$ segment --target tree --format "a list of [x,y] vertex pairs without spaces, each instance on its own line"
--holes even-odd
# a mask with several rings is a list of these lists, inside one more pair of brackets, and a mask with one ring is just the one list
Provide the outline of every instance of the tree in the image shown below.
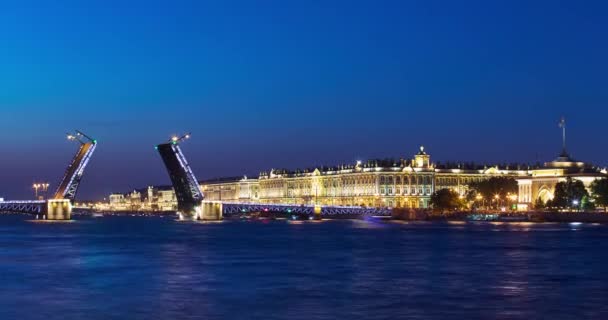
[[540,197],[536,199],[534,206],[535,209],[544,209],[547,205]]
[[517,195],[518,191],[518,186],[517,182],[514,178],[508,177],[493,177],[488,179],[477,182],[473,182],[468,185],[471,194],[480,195],[489,203],[498,196],[496,203],[496,207],[498,207],[500,199],[506,200],[508,195]]
[[604,207],[605,211],[608,211],[608,179],[601,179],[599,180],[595,180],[591,185],[592,198],[594,199],[596,205],[600,207]]
[[447,210],[456,210],[464,207],[465,205],[463,199],[461,199],[457,192],[455,192],[449,189],[440,189],[431,195],[430,203],[433,209],[443,212]]
[[557,183],[555,187],[554,197],[551,203],[552,207],[563,208],[582,208],[581,204],[584,198],[589,196],[587,191],[582,181],[578,180],[574,180],[568,177],[566,181]]
[[595,210],[596,206],[594,202],[590,200],[592,200],[593,199],[589,196],[584,196],[581,201],[581,202],[580,206],[582,210],[588,211],[592,211]]

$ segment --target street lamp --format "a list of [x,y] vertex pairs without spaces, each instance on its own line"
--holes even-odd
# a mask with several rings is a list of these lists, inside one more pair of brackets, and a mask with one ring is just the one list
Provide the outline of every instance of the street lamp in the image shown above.
[[484,197],[480,194],[477,194],[475,198],[477,202],[482,202],[483,198]]
[[500,206],[500,195],[498,194],[497,193],[494,197],[494,198],[496,201],[496,209],[498,210]]
[[37,182],[32,185],[32,187],[35,191],[35,197],[37,201],[39,198],[39,190],[43,192],[44,193],[43,197],[45,197],[47,193],[50,184],[46,182],[44,183]]
[[40,184],[36,183],[33,184],[33,188],[35,191],[35,198],[37,201],[38,197],[38,191],[41,186]]
[[579,203],[579,200],[576,200],[576,199],[572,201],[573,207],[576,207],[574,208],[578,207]]
[[44,197],[46,198],[47,197],[48,189],[50,185],[49,183],[45,183],[41,184],[42,189],[44,193]]

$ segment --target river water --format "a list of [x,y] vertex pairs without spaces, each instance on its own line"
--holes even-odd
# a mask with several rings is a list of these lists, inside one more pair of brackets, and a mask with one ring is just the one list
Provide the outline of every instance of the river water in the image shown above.
[[608,226],[591,224],[477,223],[406,223],[354,220],[311,222],[263,221],[226,221],[219,223],[182,223],[167,217],[122,217],[82,218],[69,222],[52,223],[28,220],[26,216],[0,216],[0,319],[386,319],[608,319]]

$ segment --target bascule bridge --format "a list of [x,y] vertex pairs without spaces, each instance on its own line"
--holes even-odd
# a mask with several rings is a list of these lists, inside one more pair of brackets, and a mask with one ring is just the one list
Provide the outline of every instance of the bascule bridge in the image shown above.
[[67,168],[63,177],[55,193],[48,200],[22,200],[6,201],[0,202],[0,211],[11,212],[30,213],[51,220],[71,220],[72,206],[84,174],[85,169],[95,150],[98,142],[80,131],[77,131],[73,134],[68,134],[67,138],[72,141],[78,142],[80,147]]
[[180,148],[180,143],[190,138],[190,133],[180,137],[174,136],[168,142],[157,145],[156,148],[162,158],[167,170],[175,192],[178,204],[178,213],[181,219],[188,220],[218,220],[222,218],[222,207],[221,203],[204,202],[204,196],[199,184],[192,170]]

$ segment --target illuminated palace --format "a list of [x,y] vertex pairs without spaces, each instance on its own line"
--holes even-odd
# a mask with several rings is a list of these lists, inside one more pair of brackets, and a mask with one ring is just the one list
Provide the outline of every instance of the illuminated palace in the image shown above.
[[[543,166],[505,165],[481,166],[469,163],[458,163],[436,164],[431,162],[430,156],[421,146],[419,151],[411,160],[373,160],[344,165],[291,171],[280,169],[274,169],[267,172],[261,172],[257,178],[225,178],[200,182],[206,200],[230,202],[287,204],[332,205],[408,208],[428,208],[432,193],[441,189],[450,189],[463,196],[467,193],[469,184],[498,176],[512,177],[519,182],[519,204],[521,209],[527,209],[539,198],[544,201],[552,198],[556,183],[570,177],[581,180],[588,187],[593,180],[607,176],[606,172],[580,162],[573,161],[564,153],[557,160],[547,163]],[[174,192],[170,187],[148,187],[147,190],[134,191],[128,194],[110,194],[110,210],[176,210],[177,201]]]
[[526,177],[529,173],[530,167],[506,166],[478,166],[471,164],[433,164],[427,152],[421,146],[419,152],[410,160],[375,160],[332,167],[323,167],[305,170],[290,171],[275,169],[261,173],[257,179],[236,179],[231,181],[203,182],[202,187],[206,200],[213,200],[266,203],[336,205],[417,208],[428,208],[431,194],[436,190],[446,188],[453,190],[464,196],[470,183],[498,176]]

